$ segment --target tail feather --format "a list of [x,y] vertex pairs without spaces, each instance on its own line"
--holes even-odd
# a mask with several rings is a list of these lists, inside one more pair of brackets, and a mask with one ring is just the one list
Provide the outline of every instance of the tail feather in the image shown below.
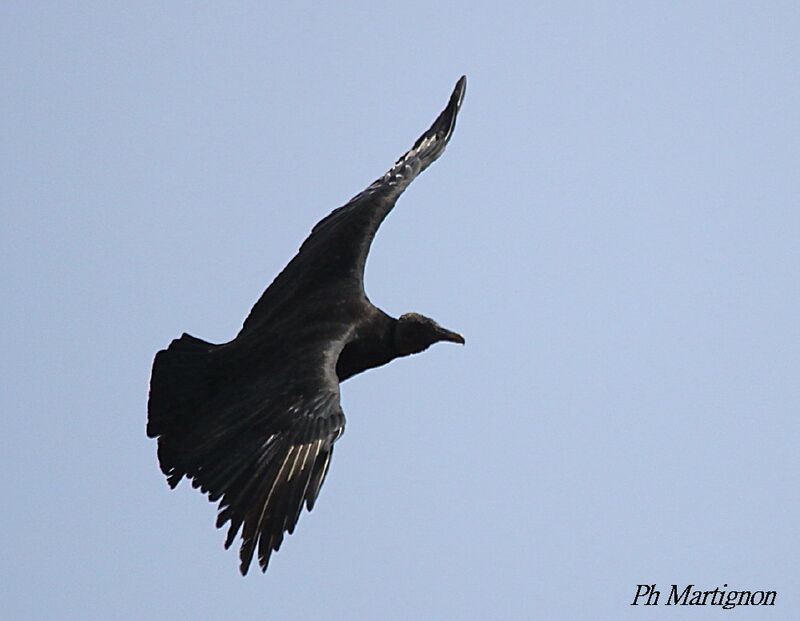
[[159,436],[159,463],[172,488],[176,485],[185,473],[179,462],[176,444],[186,435],[186,429],[190,427],[197,409],[213,388],[213,377],[210,354],[216,346],[184,333],[181,338],[173,340],[168,348],[157,353],[153,363],[148,404],[147,436],[153,438]]

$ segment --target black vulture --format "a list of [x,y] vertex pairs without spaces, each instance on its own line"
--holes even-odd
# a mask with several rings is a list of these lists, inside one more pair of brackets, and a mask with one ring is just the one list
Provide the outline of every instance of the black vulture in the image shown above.
[[217,527],[229,523],[225,547],[231,546],[241,528],[240,572],[246,574],[256,549],[261,569],[266,572],[271,553],[279,549],[285,532],[292,533],[304,504],[312,510],[329,467],[335,441],[342,435],[346,420],[340,406],[339,383],[355,374],[423,350],[440,340],[464,344],[463,337],[414,312],[395,319],[372,304],[364,292],[363,277],[367,254],[378,227],[411,181],[441,155],[451,136],[464,93],[466,78],[460,77],[446,107],[432,125],[390,169],[365,190],[318,222],[293,258],[257,301],[235,339],[225,344],[212,344],[185,333],[154,356],[148,404],[147,436],[158,439],[158,460],[171,488],[185,476],[219,506]]

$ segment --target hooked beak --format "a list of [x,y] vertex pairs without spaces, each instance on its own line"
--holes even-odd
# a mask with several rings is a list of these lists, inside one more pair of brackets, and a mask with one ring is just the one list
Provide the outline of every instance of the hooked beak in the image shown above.
[[455,332],[445,329],[440,326],[437,332],[438,340],[452,342],[464,345],[466,340],[459,334]]

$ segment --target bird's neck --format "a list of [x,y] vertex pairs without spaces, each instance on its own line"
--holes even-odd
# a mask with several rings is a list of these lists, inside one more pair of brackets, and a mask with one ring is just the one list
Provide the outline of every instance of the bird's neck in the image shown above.
[[400,356],[396,350],[394,337],[396,320],[381,312],[356,331],[353,338],[343,349],[337,362],[336,371],[340,382],[366,370],[381,366]]

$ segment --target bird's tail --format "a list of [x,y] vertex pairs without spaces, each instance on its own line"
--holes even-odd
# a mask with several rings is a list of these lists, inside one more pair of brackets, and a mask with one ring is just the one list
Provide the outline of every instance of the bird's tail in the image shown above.
[[217,346],[184,333],[179,339],[174,339],[168,348],[157,353],[153,364],[148,405],[147,435],[152,438],[159,437],[159,461],[171,487],[177,485],[184,473],[172,444],[181,442],[192,422],[198,408],[213,389],[213,374],[210,354]]

